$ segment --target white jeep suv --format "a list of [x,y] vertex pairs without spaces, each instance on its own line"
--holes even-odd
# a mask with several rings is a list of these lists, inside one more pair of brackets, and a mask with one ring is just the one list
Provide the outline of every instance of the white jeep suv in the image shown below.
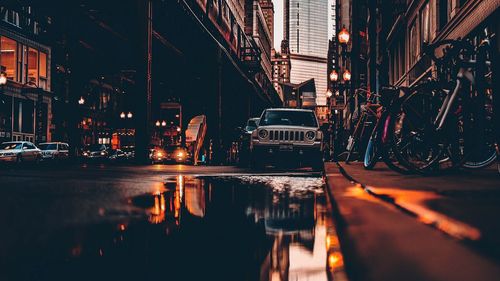
[[315,170],[322,170],[322,133],[319,129],[317,118],[314,111],[303,109],[277,108],[275,109],[266,109],[262,114],[257,129],[253,131],[251,141],[251,167],[261,167],[268,163],[277,164],[280,162],[285,163],[295,163],[301,166],[305,165],[310,166]]

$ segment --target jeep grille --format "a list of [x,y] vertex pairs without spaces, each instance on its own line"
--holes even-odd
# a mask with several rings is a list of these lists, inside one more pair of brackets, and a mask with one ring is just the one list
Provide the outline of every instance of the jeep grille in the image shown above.
[[304,132],[302,131],[282,130],[270,130],[269,133],[269,140],[272,141],[304,141]]

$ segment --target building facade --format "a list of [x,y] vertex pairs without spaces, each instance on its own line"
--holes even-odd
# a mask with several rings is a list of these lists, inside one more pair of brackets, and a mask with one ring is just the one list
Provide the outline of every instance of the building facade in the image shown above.
[[317,104],[326,104],[325,94],[327,89],[327,81],[325,75],[327,69],[326,60],[328,48],[328,1],[318,0],[288,0],[284,2],[284,36],[289,42],[291,57],[291,62],[294,66],[291,72],[291,82],[298,84],[311,78],[315,78]]
[[274,5],[272,1],[273,0],[259,0],[259,3],[261,7],[270,35],[271,41],[271,46],[274,46]]
[[273,85],[276,90],[282,99],[284,100],[283,84],[290,83],[291,64],[290,53],[287,40],[282,40],[281,47],[281,52],[276,52],[273,48],[272,53],[272,63],[273,67],[272,72],[273,80]]
[[52,98],[51,91],[51,48],[41,42],[39,36],[43,30],[44,22],[35,16],[33,9],[29,6],[22,7],[2,5],[0,9],[0,62],[2,75],[7,76],[7,83],[0,90],[0,141],[17,141],[24,140],[39,143],[51,140]]
[[273,80],[271,71],[272,67],[271,62],[272,36],[270,31],[262,8],[258,0],[247,0],[245,6],[245,33],[254,39],[257,46],[261,53],[260,60],[261,58],[261,65],[264,73],[269,81]]
[[386,43],[388,51],[388,63],[389,83],[397,85],[412,85],[434,75],[434,64],[429,57],[423,55],[421,47],[423,42],[435,42],[446,39],[468,38],[475,44],[478,44],[486,31],[491,34],[498,32],[498,20],[500,1],[476,0],[452,0],[448,1],[440,0],[425,0],[414,1],[408,5],[403,1],[394,0],[390,3],[396,7],[398,12],[389,13],[390,19],[387,24],[380,23],[381,27],[387,28],[388,32]]

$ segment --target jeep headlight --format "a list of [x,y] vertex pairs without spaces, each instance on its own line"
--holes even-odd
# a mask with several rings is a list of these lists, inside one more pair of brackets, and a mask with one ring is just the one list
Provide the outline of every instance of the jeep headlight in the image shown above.
[[258,134],[261,139],[263,139],[267,138],[269,133],[268,132],[267,130],[263,129],[262,129],[258,131]]
[[311,141],[315,139],[316,133],[313,131],[307,131],[305,137],[306,135],[306,139]]

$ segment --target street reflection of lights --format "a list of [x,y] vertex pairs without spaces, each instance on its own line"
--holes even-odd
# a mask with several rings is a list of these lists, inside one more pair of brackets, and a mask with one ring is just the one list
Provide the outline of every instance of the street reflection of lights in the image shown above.
[[330,252],[328,256],[328,262],[329,270],[331,271],[335,271],[342,268],[344,264],[343,263],[343,258],[340,252],[333,251],[335,252]]
[[149,219],[150,223],[155,224],[159,224],[165,221],[165,198],[163,193],[157,192],[159,193],[154,194],[154,206],[150,209],[151,215]]
[[339,241],[337,236],[333,235],[327,235],[326,240],[326,248],[329,249],[332,247],[339,247]]

